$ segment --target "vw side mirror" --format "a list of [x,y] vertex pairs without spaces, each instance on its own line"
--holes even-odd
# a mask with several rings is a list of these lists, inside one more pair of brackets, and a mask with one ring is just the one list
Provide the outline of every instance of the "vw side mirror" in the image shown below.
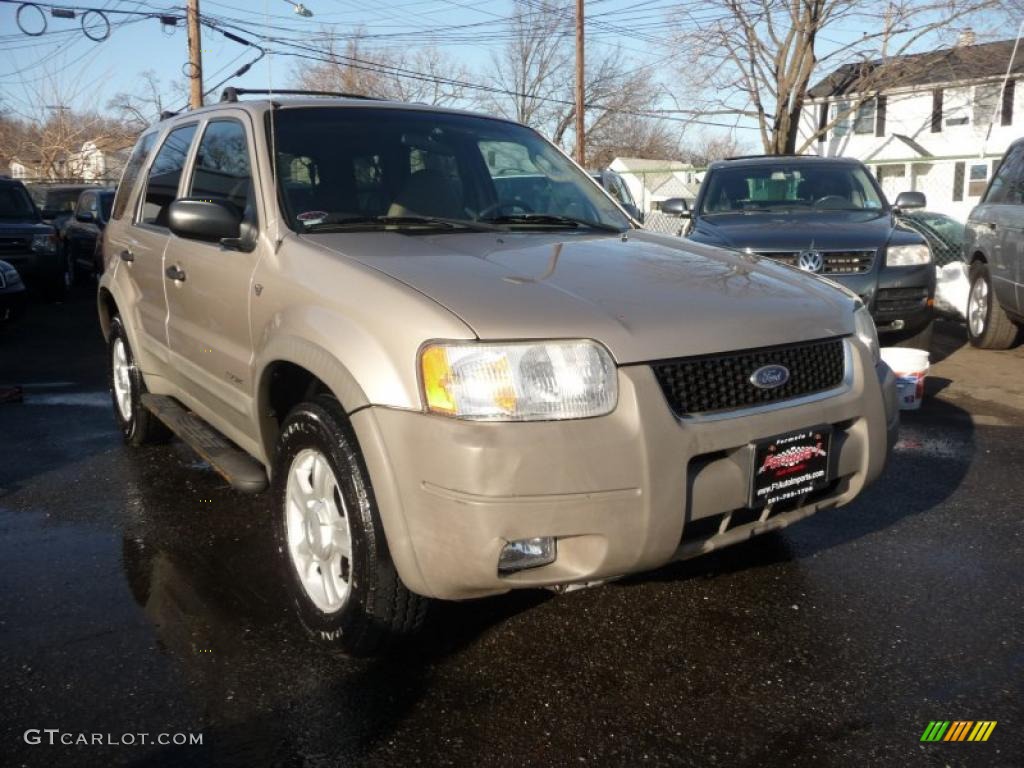
[[894,203],[894,207],[901,210],[920,209],[926,207],[927,203],[926,197],[924,193],[916,191],[906,191],[898,194]]
[[688,217],[689,213],[689,207],[685,200],[677,197],[678,198],[670,198],[662,202],[660,208],[661,212],[672,216],[681,217]]

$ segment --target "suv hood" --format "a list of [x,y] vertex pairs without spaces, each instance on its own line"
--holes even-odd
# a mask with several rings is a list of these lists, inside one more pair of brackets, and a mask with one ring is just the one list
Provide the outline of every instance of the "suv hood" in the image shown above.
[[41,222],[37,222],[22,220],[0,218],[0,236],[10,236],[44,234],[52,234],[55,230],[49,225]]
[[631,231],[627,237],[586,232],[412,235],[388,232],[305,235],[300,237],[387,274],[431,298],[465,321],[481,339],[592,338],[605,344],[620,364],[759,347],[852,333],[852,301],[838,289],[815,278],[760,258],[737,254],[650,233]]
[[698,240],[736,249],[795,251],[813,248],[828,250],[874,250],[885,247],[890,241],[896,244],[911,244],[923,242],[919,235],[907,229],[894,225],[890,212],[874,211],[835,211],[829,212],[748,213],[726,213],[700,217],[691,236]]

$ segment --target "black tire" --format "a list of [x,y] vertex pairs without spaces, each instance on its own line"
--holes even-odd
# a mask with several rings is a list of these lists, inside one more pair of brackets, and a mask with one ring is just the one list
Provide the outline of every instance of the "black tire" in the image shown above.
[[[300,622],[316,641],[353,656],[371,655],[382,650],[395,641],[418,631],[424,621],[429,601],[407,589],[401,581],[391,559],[367,470],[345,412],[334,397],[322,395],[294,407],[283,423],[274,459],[272,502],[274,532],[281,578]],[[337,507],[346,510],[351,543],[351,561],[341,569],[349,575],[348,594],[338,609],[328,613],[316,605],[303,585],[288,546],[286,514],[288,479],[294,459],[308,448],[325,457],[334,475],[343,503]]]
[[918,349],[926,351],[930,351],[932,341],[934,326],[934,320],[930,320],[927,325],[909,335],[899,336],[893,339],[891,345],[893,346]]
[[[970,288],[967,324],[969,342],[974,346],[982,349],[1005,350],[1013,345],[1019,331],[1018,327],[1010,318],[1000,304],[994,293],[988,264],[977,260],[970,267]],[[977,334],[971,320],[971,308],[974,300],[976,284],[983,281],[988,295],[987,310],[982,316],[982,325]]]
[[[133,446],[138,446],[166,442],[171,436],[171,431],[149,411],[141,405],[141,395],[147,391],[142,375],[135,365],[133,353],[126,333],[119,317],[115,316],[112,321],[108,350],[108,383],[110,388],[115,419],[126,443]],[[118,343],[123,346],[129,368],[127,377],[130,388],[130,411],[127,418],[122,412],[119,402],[114,380],[114,362]]]

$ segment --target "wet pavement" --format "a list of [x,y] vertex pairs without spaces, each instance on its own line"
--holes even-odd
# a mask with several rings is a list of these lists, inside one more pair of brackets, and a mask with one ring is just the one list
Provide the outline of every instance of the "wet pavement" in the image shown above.
[[[116,434],[105,384],[105,354],[90,300],[84,293],[68,305],[36,305],[18,326],[0,333],[0,383],[26,384],[24,403],[0,405],[0,759],[2,765],[171,765],[306,766],[367,765],[1019,766],[1024,764],[1024,414],[991,396],[986,364],[1019,386],[1024,379],[1024,348],[984,355],[963,348],[962,332],[949,325],[939,337],[932,396],[920,412],[907,415],[900,443],[884,478],[852,505],[722,552],[598,588],[561,595],[528,591],[477,602],[439,605],[414,646],[379,660],[349,661],[310,644],[285,614],[272,574],[264,500],[235,494],[182,444],[130,451]],[[126,742],[124,734],[201,733],[202,745],[111,744],[69,746],[25,743],[27,729],[53,729]],[[988,742],[922,744],[919,737],[931,720],[998,720]]]

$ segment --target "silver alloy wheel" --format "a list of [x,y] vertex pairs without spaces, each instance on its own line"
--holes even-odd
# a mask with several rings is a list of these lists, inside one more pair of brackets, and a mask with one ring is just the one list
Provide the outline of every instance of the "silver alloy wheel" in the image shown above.
[[352,568],[352,541],[347,508],[335,475],[326,457],[316,449],[303,449],[293,458],[288,473],[285,497],[286,536],[291,562],[307,595],[317,608],[325,613],[335,613],[345,605],[351,590]]
[[972,286],[968,306],[968,320],[971,333],[976,339],[984,333],[989,307],[989,291],[987,281],[983,278],[978,278]]
[[121,338],[115,338],[113,345],[112,362],[112,375],[113,387],[117,406],[121,416],[125,422],[130,422],[132,415],[132,389],[130,365],[128,361],[125,344]]

